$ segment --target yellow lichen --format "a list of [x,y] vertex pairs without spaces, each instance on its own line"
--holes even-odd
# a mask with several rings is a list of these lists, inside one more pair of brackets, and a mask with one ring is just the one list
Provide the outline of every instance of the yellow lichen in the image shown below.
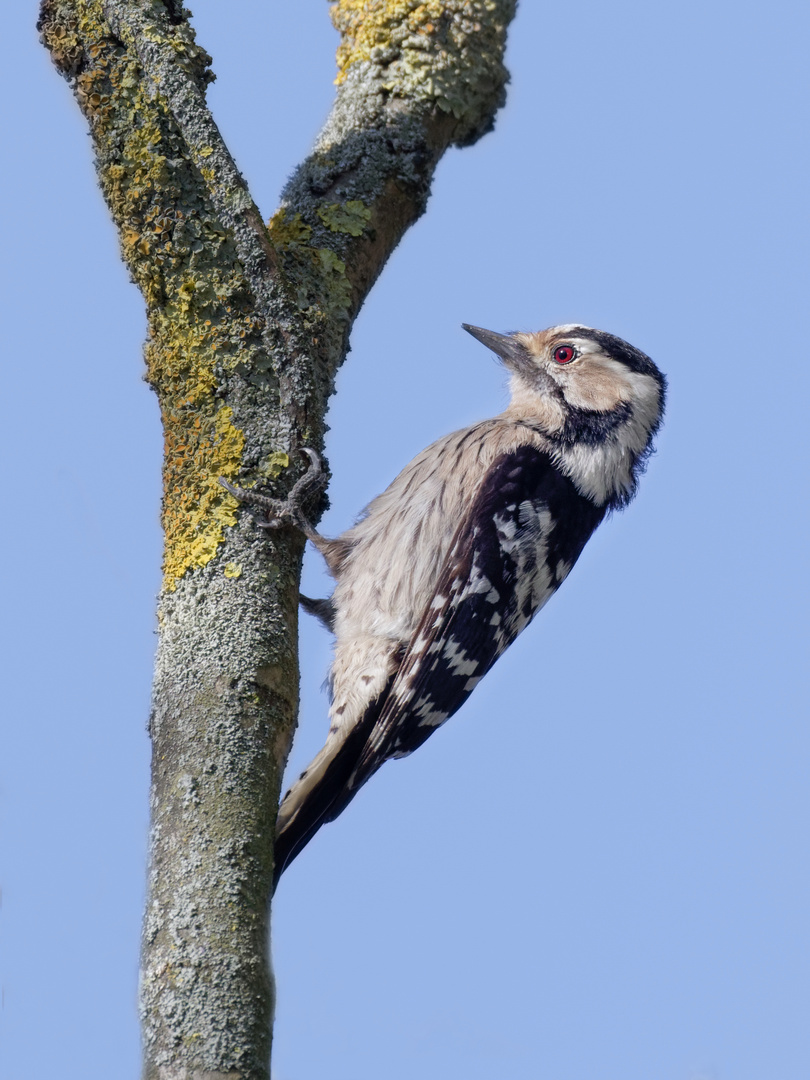
[[[211,561],[224,537],[224,529],[236,522],[237,501],[218,484],[219,476],[234,478],[240,472],[245,436],[234,424],[232,410],[217,398],[218,368],[226,370],[240,361],[247,362],[258,345],[260,326],[255,317],[217,299],[217,289],[225,291],[226,282],[215,276],[202,289],[196,288],[183,295],[182,286],[176,290],[176,301],[151,318],[152,334],[146,353],[150,379],[160,396],[165,440],[163,522],[165,535],[164,588],[172,590],[186,570]],[[229,284],[236,293],[240,282],[237,276]]]
[[164,587],[172,591],[182,575],[193,566],[204,566],[213,558],[224,537],[224,528],[235,524],[238,503],[218,482],[220,476],[234,477],[240,469],[244,444],[244,434],[232,424],[232,408],[223,405],[212,416],[208,410],[193,410],[184,420],[182,413],[168,413],[164,408],[165,452],[163,524],[165,536]]
[[288,468],[290,463],[289,455],[285,452],[281,451],[276,451],[267,456],[266,460],[260,467],[258,471],[262,478],[271,479],[275,479],[281,475],[282,470]]
[[435,31],[435,24],[443,15],[446,5],[442,0],[350,0],[339,0],[330,10],[333,23],[343,36],[336,57],[339,71],[335,81],[339,84],[345,79],[349,67],[359,61],[371,59],[374,51],[396,49],[411,35],[430,35]]
[[300,212],[290,216],[285,208],[280,208],[268,223],[268,228],[272,241],[279,249],[296,244],[305,244],[309,242],[312,232],[311,226],[307,225],[302,221]]
[[224,565],[223,573],[226,578],[233,579],[238,579],[242,573],[242,567],[240,563],[229,562]]
[[148,304],[150,331],[146,352],[149,379],[160,399],[165,438],[163,521],[165,534],[164,588],[171,591],[188,568],[204,565],[214,557],[224,537],[224,528],[235,523],[237,503],[218,483],[219,476],[236,477],[241,467],[244,437],[216,392],[223,375],[239,366],[247,370],[262,351],[262,321],[253,313],[247,287],[230,238],[199,196],[199,178],[187,163],[182,140],[152,88],[145,84],[133,56],[104,38],[95,49],[95,66],[79,75],[79,96],[93,120],[98,147],[103,148],[108,126],[113,154],[98,154],[102,186],[120,231],[123,255]]

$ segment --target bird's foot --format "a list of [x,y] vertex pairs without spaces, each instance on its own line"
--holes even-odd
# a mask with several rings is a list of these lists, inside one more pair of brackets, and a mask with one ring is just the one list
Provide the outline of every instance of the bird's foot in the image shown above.
[[303,505],[314,490],[323,488],[327,479],[323,472],[320,456],[312,448],[302,448],[301,452],[309,458],[310,464],[306,472],[293,486],[286,500],[275,499],[253,489],[245,489],[232,484],[222,476],[218,482],[235,498],[246,505],[255,507],[264,511],[266,515],[266,520],[256,520],[259,527],[267,529],[276,529],[289,524],[299,529],[309,537],[313,534],[318,536],[306,515]]
[[299,603],[304,610],[318,619],[324,626],[330,632],[334,633],[334,625],[336,612],[334,604],[331,598],[319,599],[312,599],[299,592]]

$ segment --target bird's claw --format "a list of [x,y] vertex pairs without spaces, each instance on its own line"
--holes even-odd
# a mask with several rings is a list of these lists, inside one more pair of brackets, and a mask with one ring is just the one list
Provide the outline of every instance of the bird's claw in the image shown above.
[[242,503],[264,510],[266,514],[266,520],[257,522],[258,526],[264,529],[277,529],[289,523],[307,533],[311,528],[301,505],[310,489],[323,486],[325,482],[320,456],[312,448],[301,448],[301,452],[309,458],[310,464],[306,472],[294,484],[286,500],[282,501],[263,494],[253,489],[245,489],[231,483],[223,477],[219,477],[219,483],[235,498]]
[[323,487],[326,479],[323,472],[320,456],[312,448],[304,447],[299,451],[309,459],[310,464],[306,472],[296,482],[290,492],[286,505],[298,506],[310,488]]

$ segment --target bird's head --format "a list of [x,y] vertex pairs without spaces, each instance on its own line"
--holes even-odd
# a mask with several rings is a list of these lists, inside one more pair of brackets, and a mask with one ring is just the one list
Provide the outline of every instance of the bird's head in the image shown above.
[[497,354],[512,374],[512,398],[506,414],[541,429],[568,456],[579,449],[583,461],[588,449],[603,448],[617,465],[623,458],[627,479],[610,502],[621,506],[632,497],[637,477],[652,449],[652,439],[663,417],[666,379],[649,357],[625,341],[606,332],[575,324],[556,326],[540,332],[501,334],[463,323],[465,330]]

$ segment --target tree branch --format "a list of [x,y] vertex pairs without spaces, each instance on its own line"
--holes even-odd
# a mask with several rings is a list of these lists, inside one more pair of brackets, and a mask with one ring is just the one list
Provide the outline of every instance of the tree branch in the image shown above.
[[325,410],[347,348],[349,329],[369,289],[405,230],[424,210],[435,165],[448,145],[469,143],[490,127],[507,79],[501,56],[515,0],[338,0],[332,16],[341,34],[337,101],[312,153],[292,178],[269,228],[265,227],[204,101],[211,58],[196,44],[186,11],[174,0],[43,0],[38,28],[90,125],[100,184],[120,237],[122,256],[145,298],[148,322],[147,371],[160,403],[165,436],[163,522],[165,534],[164,579],[150,731],[153,740],[152,833],[141,991],[147,1080],[267,1080],[273,997],[268,961],[267,922],[278,794],[297,715],[297,600],[303,537],[292,529],[265,535],[218,483],[220,475],[248,485],[290,486],[304,464],[289,456],[296,446],[322,446]]
[[103,13],[112,31],[138,59],[145,77],[152,80],[165,101],[182,136],[189,159],[205,182],[212,203],[222,222],[233,234],[238,255],[258,307],[267,315],[272,311],[273,284],[276,256],[260,214],[207,106],[205,95],[206,78],[200,78],[193,65],[183,62],[183,54],[194,41],[190,26],[178,17],[171,23],[165,5],[157,0],[103,0]]
[[347,320],[351,324],[376,278],[406,229],[424,213],[436,165],[449,145],[468,145],[492,128],[497,109],[504,103],[508,74],[502,62],[507,26],[515,14],[516,0],[434,0],[425,4],[411,0],[379,0],[375,3],[342,0],[332,6],[332,20],[343,36],[338,52],[338,91],[335,104],[310,156],[295,173],[283,193],[281,208],[270,223],[282,251],[292,228],[298,243],[303,234],[310,246],[330,249],[344,264],[348,287]]

